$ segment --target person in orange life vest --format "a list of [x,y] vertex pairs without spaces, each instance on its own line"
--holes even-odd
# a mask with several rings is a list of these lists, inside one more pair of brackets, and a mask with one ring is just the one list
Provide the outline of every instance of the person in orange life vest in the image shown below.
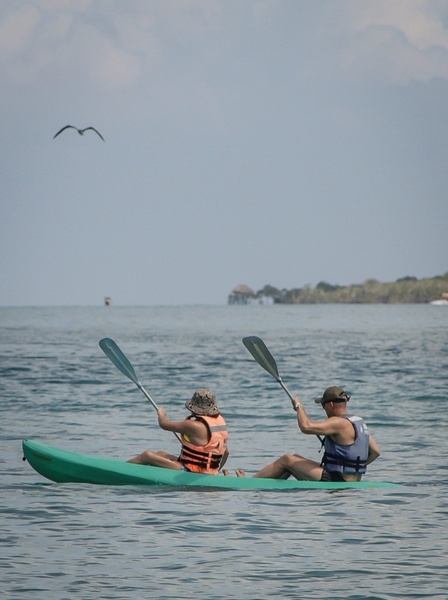
[[[321,463],[303,457],[297,454],[287,454],[260,470],[252,477],[263,478],[286,479],[291,475],[300,480],[331,481],[359,481],[366,470],[367,465],[380,456],[380,448],[369,433],[367,426],[361,418],[347,413],[347,403],[350,398],[342,388],[333,386],[326,389],[322,397],[315,399],[316,403],[321,404],[327,415],[327,419],[323,421],[312,421],[308,416],[298,397],[294,399],[294,407],[297,412],[298,426],[303,433],[325,436],[324,446],[325,452]],[[236,470],[237,476],[246,476],[243,470]]]
[[192,414],[183,421],[179,422],[171,421],[167,416],[165,409],[158,407],[158,418],[159,424],[162,429],[180,434],[182,446],[180,455],[176,456],[163,451],[156,452],[148,450],[129,460],[128,462],[172,469],[211,474],[217,474],[228,458],[229,453],[227,445],[228,434],[225,420],[221,415],[217,406],[215,393],[208,389],[199,388],[194,393],[191,399],[184,404]]

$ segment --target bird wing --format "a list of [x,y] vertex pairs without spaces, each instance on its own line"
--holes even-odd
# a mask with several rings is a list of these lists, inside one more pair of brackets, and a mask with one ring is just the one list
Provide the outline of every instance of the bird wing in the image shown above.
[[53,139],[57,137],[60,133],[69,128],[78,129],[75,127],[70,125],[66,125],[68,126],[65,126],[61,129],[54,135]]
[[92,130],[97,133],[100,138],[104,141],[105,141],[102,135],[93,127],[88,127],[82,130],[84,132],[88,130]]

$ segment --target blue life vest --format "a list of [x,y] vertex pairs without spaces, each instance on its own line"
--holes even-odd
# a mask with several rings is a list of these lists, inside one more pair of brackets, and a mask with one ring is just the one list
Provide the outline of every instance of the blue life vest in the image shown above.
[[325,450],[321,465],[329,472],[338,472],[342,474],[364,474],[366,471],[369,448],[369,432],[366,424],[361,417],[345,414],[340,418],[346,418],[353,424],[355,431],[355,439],[353,443],[348,445],[342,445],[337,443],[329,436],[325,437],[324,446]]

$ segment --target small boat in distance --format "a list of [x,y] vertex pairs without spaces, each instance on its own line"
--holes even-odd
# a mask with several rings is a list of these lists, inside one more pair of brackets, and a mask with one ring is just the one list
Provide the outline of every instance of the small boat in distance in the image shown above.
[[442,293],[442,297],[439,299],[431,301],[430,304],[435,305],[448,305],[448,292],[444,293]]

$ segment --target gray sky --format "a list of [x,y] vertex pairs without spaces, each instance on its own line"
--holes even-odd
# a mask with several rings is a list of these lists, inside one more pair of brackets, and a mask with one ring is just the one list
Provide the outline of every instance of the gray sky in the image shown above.
[[[117,305],[222,304],[235,286],[244,283],[256,290],[268,284],[287,289],[322,282],[344,285],[372,278],[390,282],[405,276],[430,277],[448,272],[448,1],[442,0],[95,0],[2,0],[0,7],[1,154],[0,159],[0,305],[99,305],[108,294]],[[66,131],[53,140],[53,135],[66,124],[98,128],[106,143],[93,132]]]

